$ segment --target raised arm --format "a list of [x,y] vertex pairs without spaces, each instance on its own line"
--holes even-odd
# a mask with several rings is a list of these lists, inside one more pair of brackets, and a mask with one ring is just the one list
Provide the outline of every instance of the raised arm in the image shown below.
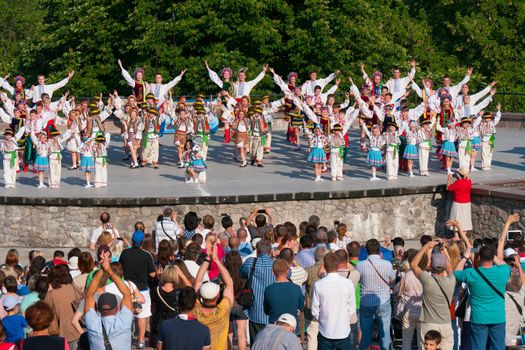
[[266,64],[263,68],[262,70],[256,78],[248,82],[247,81],[247,85],[250,85],[251,89],[252,88],[262,80],[265,76],[266,72],[268,68],[268,64]]
[[207,61],[205,61],[206,68],[207,68],[210,79],[218,86],[222,89],[223,87],[223,81],[221,80],[216,72],[210,69],[210,68],[208,65]]
[[118,64],[121,70],[121,73],[123,77],[127,82],[129,86],[134,87],[135,87],[135,81],[131,76],[128,71],[124,68],[120,59],[118,60]]
[[496,253],[497,258],[505,263],[503,260],[504,258],[504,249],[506,241],[508,231],[510,227],[513,223],[517,222],[521,219],[520,218],[519,214],[512,214],[508,216],[508,217],[503,230],[499,238],[498,242],[497,251],[497,255]]
[[186,71],[186,69],[182,71],[181,70],[180,74],[168,83],[163,86],[168,90],[172,88],[178,84],[182,79],[182,78]]
[[433,249],[436,245],[438,243],[432,240],[431,240],[421,248],[412,260],[410,264],[410,266],[413,272],[418,279],[423,271],[419,268],[419,264],[422,258],[428,251]]
[[476,114],[480,111],[484,109],[492,102],[494,94],[496,93],[496,90],[494,89],[493,88],[490,92],[490,96],[487,97],[482,101],[478,104],[472,107],[472,114]]
[[499,122],[501,118],[501,105],[500,103],[496,106],[497,110],[494,120],[494,126],[496,126]]
[[477,101],[489,93],[491,90],[496,84],[496,82],[494,81],[482,90],[474,94],[470,95],[470,103],[473,105],[475,105]]
[[70,71],[67,77],[57,83],[53,84],[46,85],[49,90],[51,90],[51,93],[65,86],[74,75],[74,71]]
[[233,305],[234,299],[234,288],[233,281],[228,271],[224,266],[218,256],[217,251],[217,243],[215,242],[212,252],[212,259],[215,263],[219,270],[221,278],[225,286],[223,293],[223,297],[228,299],[230,301],[230,305]]

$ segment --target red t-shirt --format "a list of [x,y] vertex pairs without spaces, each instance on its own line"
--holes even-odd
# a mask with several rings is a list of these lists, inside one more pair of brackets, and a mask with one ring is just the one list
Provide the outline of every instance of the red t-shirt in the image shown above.
[[458,179],[453,184],[449,185],[448,190],[454,192],[454,197],[453,201],[457,203],[469,203],[471,200],[470,196],[472,185],[472,181],[469,179]]
[[[219,276],[220,272],[220,271],[218,267],[215,262],[212,261],[209,267],[208,271],[208,275],[210,280],[213,280]],[[223,249],[221,245],[219,243],[217,246],[217,252],[218,258],[222,261],[224,258],[225,254]],[[206,249],[203,249],[202,252],[206,254]]]

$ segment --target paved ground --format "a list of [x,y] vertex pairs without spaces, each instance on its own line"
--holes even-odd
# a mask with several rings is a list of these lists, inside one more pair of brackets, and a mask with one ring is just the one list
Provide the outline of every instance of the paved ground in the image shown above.
[[[333,183],[328,173],[324,175],[325,182],[314,182],[313,168],[306,161],[307,154],[306,147],[299,151],[295,151],[293,146],[286,142],[282,131],[277,131],[274,137],[272,154],[265,155],[264,168],[251,167],[241,168],[233,160],[233,144],[222,144],[222,129],[212,139],[208,154],[208,184],[188,184],[184,182],[184,170],[176,168],[177,157],[172,135],[166,135],[162,138],[160,169],[145,168],[132,170],[128,168],[129,163],[122,161],[123,155],[120,136],[114,135],[110,147],[109,172],[109,187],[105,189],[84,189],[83,174],[79,171],[66,170],[71,162],[68,152],[64,151],[62,179],[61,189],[37,189],[37,175],[30,173],[20,173],[17,180],[18,184],[17,189],[8,189],[0,188],[0,196],[85,197],[104,197],[115,198],[201,196],[329,191],[396,187],[403,186],[435,185],[445,182],[444,172],[440,170],[438,162],[433,154],[430,163],[432,176],[409,178],[401,174],[398,180],[386,181],[384,172],[379,174],[383,181],[369,182],[370,169],[366,164],[366,155],[358,149],[359,140],[358,131],[352,129],[350,138],[351,142],[350,159],[345,165],[345,181]],[[525,132],[510,130],[501,130],[497,135],[493,169],[489,172],[476,172],[472,177],[477,182],[525,177]],[[480,155],[478,155],[478,168],[480,165]]]

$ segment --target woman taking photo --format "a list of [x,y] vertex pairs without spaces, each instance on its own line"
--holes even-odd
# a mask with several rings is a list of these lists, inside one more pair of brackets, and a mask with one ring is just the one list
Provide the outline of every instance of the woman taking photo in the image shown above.
[[458,221],[464,232],[473,230],[471,215],[471,200],[470,195],[472,187],[472,182],[469,176],[469,168],[463,167],[456,173],[448,175],[447,182],[447,191],[453,192],[453,203],[450,215],[449,220],[453,220]]

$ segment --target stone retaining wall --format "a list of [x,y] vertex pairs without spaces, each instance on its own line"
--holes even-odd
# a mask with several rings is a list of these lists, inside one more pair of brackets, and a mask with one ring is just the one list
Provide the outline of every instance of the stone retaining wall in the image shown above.
[[[334,219],[346,223],[356,239],[361,241],[373,237],[382,238],[384,234],[413,238],[425,234],[433,234],[437,223],[444,223],[446,202],[440,192],[394,196],[313,200],[291,200],[268,202],[221,204],[182,204],[173,206],[180,215],[191,210],[195,211],[200,215],[211,214],[216,220],[215,230],[222,229],[219,221],[222,213],[229,213],[236,223],[241,216],[246,216],[255,206],[272,208],[278,222],[291,221],[297,225],[311,214],[316,214],[321,218],[322,224],[332,228]],[[107,210],[121,233],[130,235],[134,222],[141,220],[150,228],[162,210],[163,206],[123,207],[91,207],[69,206],[65,207],[30,205],[0,205],[0,216],[4,218],[3,227],[4,235],[0,235],[0,246],[69,247],[86,245],[91,232],[99,223],[98,218],[100,213]]]

